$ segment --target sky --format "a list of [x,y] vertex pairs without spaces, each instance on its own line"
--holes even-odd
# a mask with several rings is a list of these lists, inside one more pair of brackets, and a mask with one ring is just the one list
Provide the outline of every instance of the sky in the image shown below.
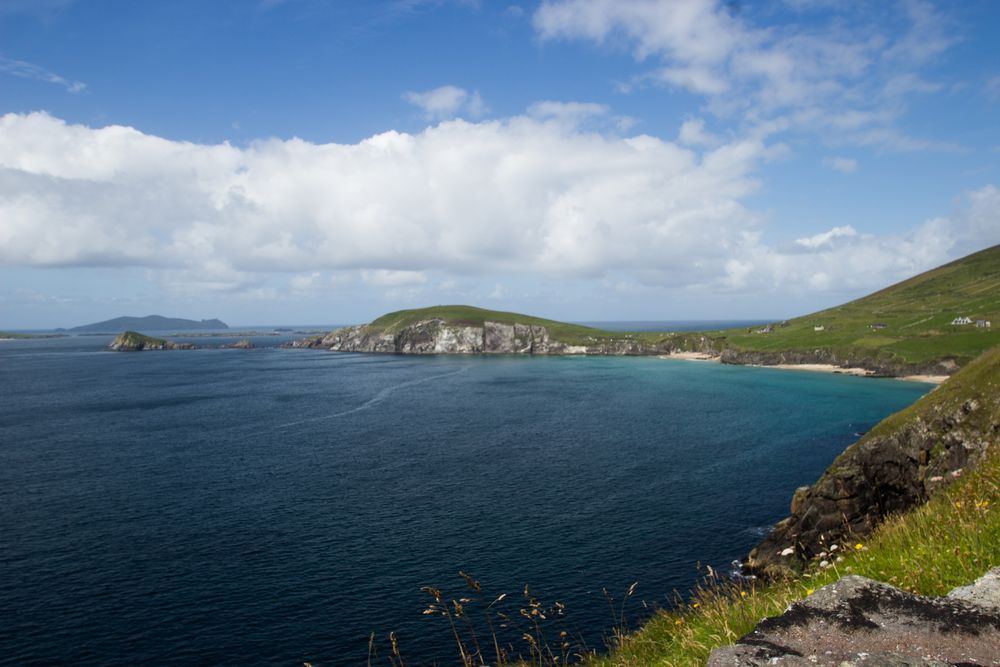
[[1000,2],[910,0],[542,0],[535,2],[475,0],[264,0],[140,2],[108,0],[0,0],[0,329],[67,327],[129,314],[222,319],[232,324],[328,324],[364,322],[390,310],[458,302],[573,321],[784,318],[835,305],[1000,241]]

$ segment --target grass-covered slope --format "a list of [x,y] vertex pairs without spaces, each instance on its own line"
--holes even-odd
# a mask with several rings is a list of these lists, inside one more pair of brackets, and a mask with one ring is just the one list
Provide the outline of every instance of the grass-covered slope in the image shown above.
[[847,574],[857,574],[922,595],[943,595],[956,586],[967,584],[1000,562],[1000,452],[995,447],[981,465],[946,491],[914,511],[888,520],[867,540],[845,544],[830,558],[831,564],[824,569],[817,563],[799,578],[762,584],[750,582],[744,587],[729,585],[706,586],[695,592],[691,599],[675,610],[659,612],[638,631],[621,639],[608,655],[593,659],[590,664],[611,667],[650,665],[703,666],[713,648],[732,643],[750,631],[762,618],[779,615],[793,602]]
[[431,319],[442,319],[447,324],[457,326],[472,326],[481,327],[486,321],[504,324],[515,324],[543,326],[547,328],[551,337],[567,344],[582,344],[614,338],[621,338],[626,335],[619,332],[611,332],[585,326],[555,321],[511,312],[495,311],[464,305],[441,305],[431,307],[397,311],[386,314],[371,322],[368,326],[372,331],[383,333],[395,333],[408,326]]
[[[869,358],[907,365],[919,365],[947,358],[953,359],[961,365],[1000,342],[1000,246],[995,246],[924,273],[860,299],[833,308],[790,320],[769,333],[747,333],[745,329],[726,332],[726,345],[737,350],[764,352],[812,352],[818,349],[832,352],[842,359],[858,359]],[[979,328],[973,324],[951,325],[956,317],[992,321],[991,329]]]

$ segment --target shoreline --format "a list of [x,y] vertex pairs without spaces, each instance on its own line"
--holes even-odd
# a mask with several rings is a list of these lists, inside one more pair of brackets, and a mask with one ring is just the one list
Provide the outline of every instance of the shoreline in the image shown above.
[[[842,367],[831,364],[815,364],[785,364],[763,365],[744,364],[750,367],[817,372],[865,377],[883,377],[870,370],[856,367]],[[678,352],[667,355],[657,355],[661,359],[677,359],[693,361],[708,361],[720,364],[720,356],[706,353],[694,352]],[[940,385],[950,376],[942,375],[912,374],[910,375],[892,377],[891,379]]]

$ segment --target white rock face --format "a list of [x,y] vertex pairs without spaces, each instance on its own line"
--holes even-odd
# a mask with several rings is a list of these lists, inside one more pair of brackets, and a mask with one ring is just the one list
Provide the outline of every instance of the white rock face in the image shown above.
[[511,324],[485,321],[482,327],[450,324],[439,317],[418,322],[394,331],[372,330],[368,325],[345,327],[329,333],[318,342],[309,341],[306,347],[324,347],[336,351],[412,354],[524,354],[547,355],[620,355],[657,354],[663,350],[632,340],[595,340],[593,345],[570,345],[552,339],[546,326],[515,323]]

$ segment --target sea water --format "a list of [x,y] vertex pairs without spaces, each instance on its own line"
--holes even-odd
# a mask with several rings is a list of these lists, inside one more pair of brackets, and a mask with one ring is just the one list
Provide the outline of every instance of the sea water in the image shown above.
[[459,662],[446,619],[421,614],[430,598],[420,588],[435,585],[454,598],[466,593],[459,570],[477,577],[488,594],[507,592],[516,610],[525,583],[543,602],[565,604],[563,623],[579,641],[598,649],[613,623],[603,588],[619,603],[631,583],[639,583],[623,614],[634,626],[655,606],[668,606],[703,574],[698,563],[725,569],[758,541],[769,524],[786,515],[794,487],[813,482],[838,453],[883,417],[913,402],[930,387],[914,383],[651,358],[417,357],[345,354],[274,347],[283,338],[257,338],[258,349],[120,353],[103,352],[109,337],[0,342],[0,664],[361,664],[373,631],[384,659],[392,630],[408,663]]

